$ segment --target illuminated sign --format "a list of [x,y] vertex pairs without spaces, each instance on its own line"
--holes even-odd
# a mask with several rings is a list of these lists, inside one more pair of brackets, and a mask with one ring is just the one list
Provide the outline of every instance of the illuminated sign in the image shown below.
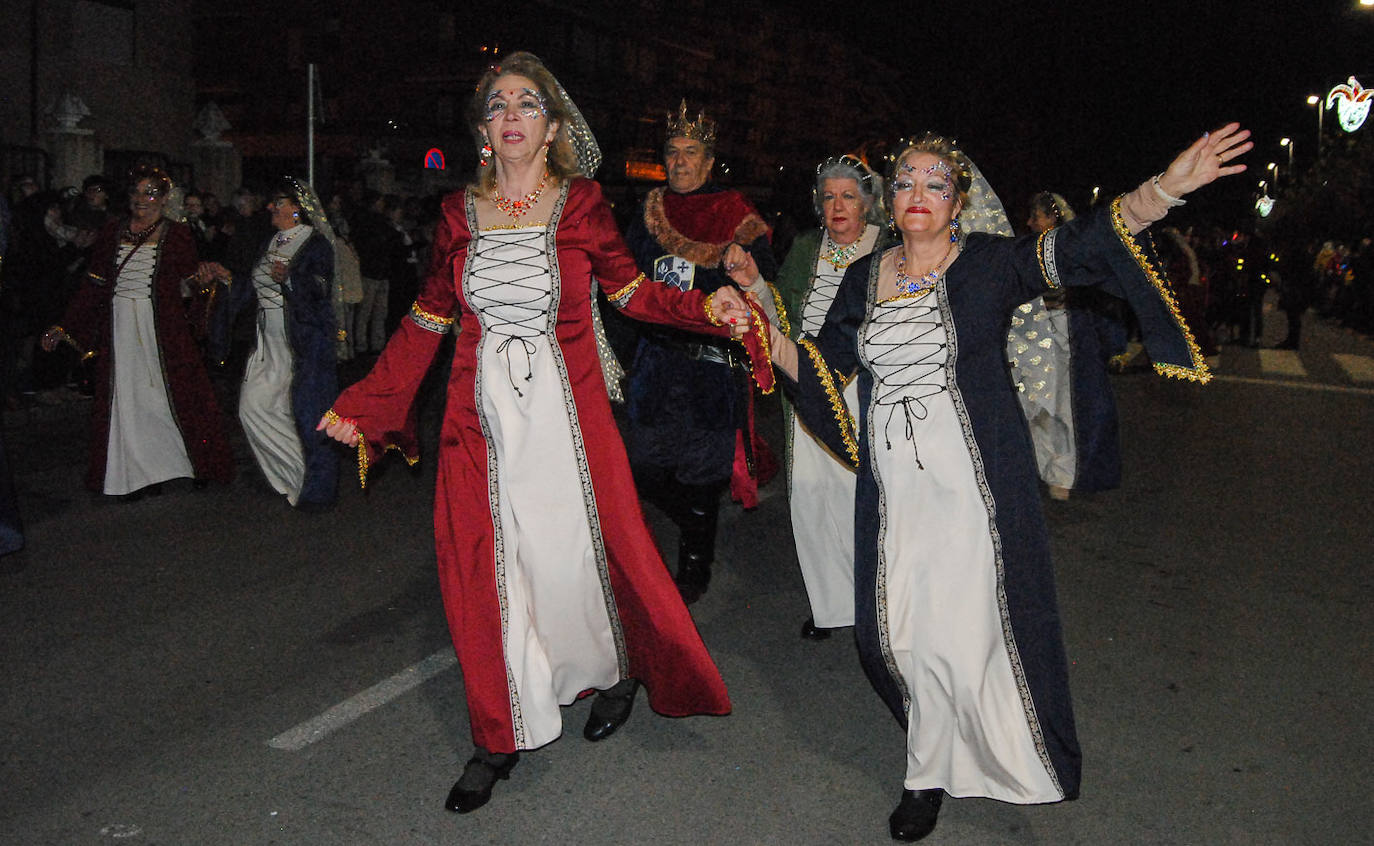
[[1364,122],[1374,101],[1374,89],[1364,89],[1354,76],[1350,76],[1347,83],[1335,86],[1329,93],[1326,100],[1325,109],[1336,107],[1341,128],[1349,133],[1359,129]]
[[633,161],[627,161],[625,168],[626,179],[648,181],[666,181],[666,171],[663,164],[655,162]]
[[424,160],[424,167],[427,169],[438,169],[443,170],[445,167],[445,160],[443,152],[437,148],[431,148],[426,154]]

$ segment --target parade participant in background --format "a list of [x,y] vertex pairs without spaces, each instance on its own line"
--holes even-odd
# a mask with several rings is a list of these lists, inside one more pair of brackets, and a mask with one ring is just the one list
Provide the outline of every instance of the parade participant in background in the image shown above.
[[[463,678],[475,751],[445,802],[450,811],[469,812],[487,803],[496,780],[508,777],[521,752],[549,744],[563,733],[560,707],[598,689],[583,735],[593,742],[609,736],[628,718],[639,682],[656,712],[671,716],[727,713],[731,706],[721,679],[657,552],[633,489],[628,461],[611,412],[601,354],[608,350],[596,319],[597,286],[627,315],[729,338],[728,321],[749,322],[750,314],[738,292],[682,292],[645,281],[621,240],[599,186],[590,179],[601,159],[596,140],[562,86],[534,55],[513,52],[480,79],[468,118],[483,162],[474,185],[445,198],[426,283],[370,374],[341,395],[320,425],[335,439],[358,446],[362,471],[389,446],[416,460],[414,396],[445,334],[458,328],[440,440],[435,532],[441,590]],[[765,380],[771,376],[760,330],[752,340]]]
[[[1098,324],[1111,319],[1095,300],[1111,297],[1094,289],[1078,289],[1071,291],[1053,291],[1017,306],[1007,337],[1007,358],[1031,435],[1039,474],[1053,500],[1068,500],[1071,490],[1092,491],[1111,489],[1120,484],[1120,456],[1116,408]],[[1028,224],[1034,233],[1041,234],[1076,217],[1062,196],[1044,191],[1032,198]]]
[[[819,335],[795,343],[774,329],[771,338],[774,361],[791,378],[798,412],[816,435],[858,467],[856,523],[856,634],[865,671],[906,732],[907,768],[901,800],[888,821],[894,839],[916,841],[933,831],[945,793],[1021,803],[1055,802],[1077,796],[1081,755],[1076,737],[1046,529],[1037,492],[1032,446],[1005,368],[1006,325],[1018,304],[1066,285],[1101,285],[1124,297],[1135,311],[1157,372],[1204,382],[1211,376],[1140,233],[1189,192],[1245,167],[1227,164],[1252,146],[1234,123],[1193,143],[1159,175],[1090,216],[1022,239],[982,233],[1011,233],[996,196],[966,156],[945,139],[930,136],[898,155],[889,200],[903,244],[850,265]],[[850,419],[836,386],[857,373],[862,417]]]
[[157,493],[162,482],[183,477],[228,482],[234,470],[220,412],[182,303],[182,284],[195,275],[197,258],[190,229],[162,217],[172,183],[160,169],[140,166],[130,174],[130,217],[108,221],[93,243],[87,277],[60,321],[42,336],[42,347],[51,352],[65,341],[86,357],[95,356],[95,397],[91,414],[90,463],[86,480],[88,487],[111,495],[140,495],[145,488]]
[[331,508],[337,495],[338,456],[314,426],[337,393],[335,300],[340,296],[335,277],[334,235],[323,210],[308,183],[288,177],[277,185],[268,204],[275,233],[260,244],[260,256],[250,274],[234,273],[220,264],[203,264],[203,276],[229,285],[212,317],[211,357],[223,362],[229,351],[232,324],[239,313],[257,307],[256,345],[249,356],[240,390],[239,418],[255,458],[271,488],[300,510],[315,511]]
[[[680,528],[677,585],[689,604],[706,592],[711,575],[720,499],[734,473],[742,477],[737,492],[747,508],[756,503],[746,467],[759,450],[752,433],[749,378],[728,341],[698,332],[648,327],[643,330],[630,375],[628,398],[628,448],[640,495],[664,509]],[[625,236],[641,270],[657,285],[709,294],[735,283],[766,301],[772,300],[766,280],[776,275],[766,224],[743,194],[710,183],[716,140],[716,123],[701,113],[692,121],[684,100],[677,115],[670,116],[664,153],[669,185],[651,190]]]
[[[784,424],[790,507],[796,550],[812,612],[800,631],[805,639],[829,638],[830,629],[854,625],[853,531],[855,475],[851,467],[809,434],[784,396]],[[779,270],[776,285],[784,310],[780,315],[791,339],[818,333],[847,266],[888,242],[882,198],[882,180],[858,159],[847,155],[829,158],[818,166],[813,192],[814,207],[823,226],[798,236]],[[858,416],[857,383],[851,382],[842,392],[851,416]]]

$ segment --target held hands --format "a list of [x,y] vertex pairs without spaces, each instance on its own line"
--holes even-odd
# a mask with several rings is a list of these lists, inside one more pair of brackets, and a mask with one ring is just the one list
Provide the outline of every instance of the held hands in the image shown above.
[[1159,187],[1171,196],[1179,198],[1222,177],[1237,174],[1246,170],[1246,164],[1227,164],[1247,152],[1254,146],[1248,139],[1251,131],[1241,129],[1239,124],[1232,122],[1215,131],[1205,134],[1175,158],[1159,178]]
[[729,285],[720,288],[711,295],[710,304],[712,317],[720,325],[729,326],[734,338],[743,337],[751,328],[751,313],[742,293]]
[[221,264],[216,262],[200,262],[195,273],[195,278],[202,287],[206,287],[216,282],[229,282],[232,278],[231,272]]
[[721,261],[721,266],[735,283],[744,288],[750,287],[758,280],[760,275],[755,260],[739,243],[731,243],[726,249]]
[[331,414],[327,414],[321,418],[315,430],[324,432],[329,437],[351,447],[356,447],[359,441],[359,437],[356,423],[350,420],[339,418],[335,415],[331,418]]

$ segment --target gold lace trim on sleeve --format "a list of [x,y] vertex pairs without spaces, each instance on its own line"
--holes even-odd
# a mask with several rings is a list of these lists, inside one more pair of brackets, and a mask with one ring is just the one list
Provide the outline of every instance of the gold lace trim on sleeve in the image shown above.
[[646,278],[644,273],[640,273],[628,284],[621,289],[607,296],[609,301],[618,308],[622,309],[627,305],[629,300]]
[[413,322],[421,328],[440,334],[448,332],[455,321],[452,316],[446,317],[431,313],[423,309],[416,301],[411,307],[409,316]]
[[1110,210],[1112,224],[1116,233],[1165,304],[1171,316],[1184,335],[1192,367],[1173,364],[1154,362],[1156,373],[1169,377],[1194,381],[1204,384],[1210,381],[1213,377],[1206,364],[1192,332],[1184,321],[1175,299],[1160,271],[1153,265],[1137,237],[1129,232],[1121,211],[1122,197],[1118,197],[1112,202]]
[[817,372],[828,398],[851,464],[858,466],[859,454],[855,428],[855,423],[841,392],[836,386],[832,373],[819,350],[809,338],[803,337],[796,343],[805,350]]

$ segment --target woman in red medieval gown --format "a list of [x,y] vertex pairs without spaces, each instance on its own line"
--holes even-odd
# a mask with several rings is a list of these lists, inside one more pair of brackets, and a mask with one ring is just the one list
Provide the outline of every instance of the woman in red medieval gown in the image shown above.
[[[601,161],[596,142],[566,92],[536,57],[518,52],[487,72],[477,86],[470,120],[482,158],[476,183],[445,198],[427,279],[415,304],[370,374],[341,395],[319,425],[333,438],[358,447],[362,467],[389,446],[415,458],[414,397],[444,333],[458,329],[440,443],[435,528],[441,591],[464,679],[475,752],[445,803],[450,810],[468,812],[488,802],[495,780],[507,778],[520,752],[557,740],[562,731],[560,707],[593,690],[599,691],[583,734],[594,742],[612,734],[628,717],[638,685],[645,685],[651,708],[664,715],[725,714],[731,709],[727,693],[644,523],[621,439],[611,413],[601,356],[609,353],[596,318],[596,286],[627,316],[728,336],[751,315],[734,291],[712,297],[645,283],[624,246],[598,184],[587,178]],[[761,332],[744,340],[756,356]]]

